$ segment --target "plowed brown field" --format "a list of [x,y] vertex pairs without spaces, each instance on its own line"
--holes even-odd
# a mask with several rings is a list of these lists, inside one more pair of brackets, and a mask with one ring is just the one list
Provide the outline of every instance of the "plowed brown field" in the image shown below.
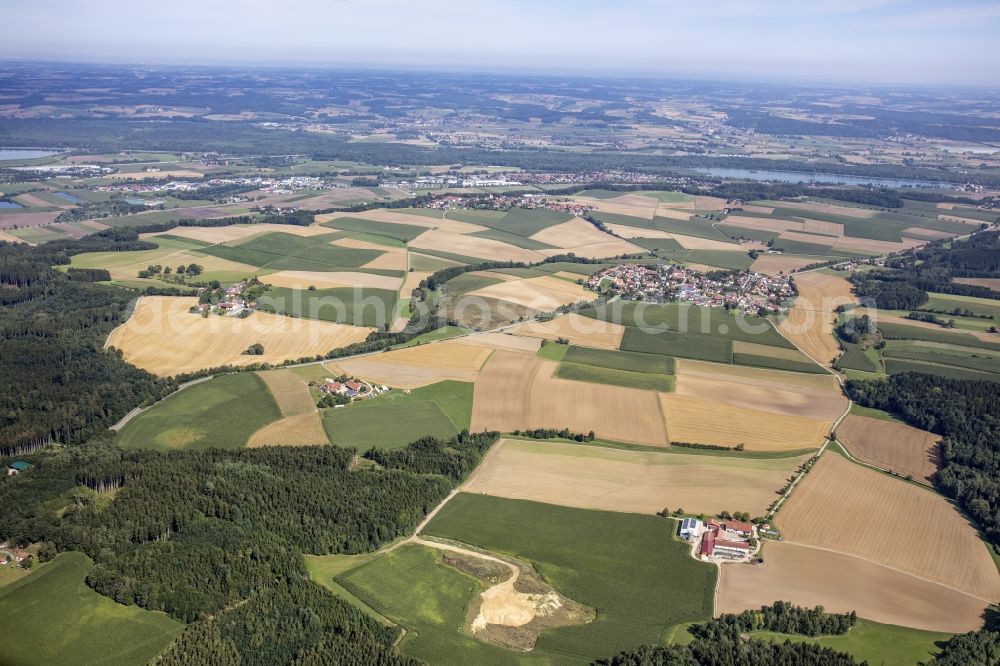
[[764,565],[728,564],[721,567],[716,614],[755,610],[780,598],[805,607],[824,606],[827,612],[843,613],[854,611],[861,617],[878,622],[933,631],[966,632],[979,628],[982,623],[981,615],[988,603],[983,600],[857,557],[783,542],[767,542],[763,550]]
[[921,481],[929,482],[932,475],[937,471],[938,447],[939,436],[902,424],[850,414],[837,428],[837,439],[845,445],[851,454],[858,459]]
[[777,515],[777,522],[786,540],[857,556],[989,600],[1000,598],[1000,574],[975,529],[947,500],[938,494],[853,463],[834,453],[827,453],[815,465]]

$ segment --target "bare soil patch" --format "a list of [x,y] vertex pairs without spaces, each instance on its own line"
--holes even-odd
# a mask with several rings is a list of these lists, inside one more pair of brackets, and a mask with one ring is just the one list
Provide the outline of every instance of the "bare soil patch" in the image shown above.
[[834,453],[828,453],[819,460],[779,512],[777,521],[784,536],[788,541],[854,555],[990,600],[1000,597],[1000,574],[975,529],[946,499],[934,492],[855,464]]
[[883,468],[892,470],[904,476],[908,475],[919,481],[929,482],[938,467],[938,436],[903,424],[860,416],[851,414],[837,427],[837,438],[849,451],[856,458]]
[[52,223],[61,211],[52,211],[50,212],[36,212],[6,213],[0,214],[0,229],[10,229],[16,227],[22,228],[27,227],[43,226]]
[[873,621],[933,631],[965,632],[977,629],[982,625],[981,615],[988,603],[975,597],[857,557],[783,542],[768,542],[763,550],[764,565],[728,564],[721,567],[716,615],[758,609],[780,598],[805,607],[821,605],[829,612],[840,613],[855,611],[860,616]]
[[501,440],[494,452],[462,487],[464,491],[587,509],[653,514],[667,507],[682,507],[690,513],[716,514],[722,511],[744,510],[754,515],[764,515],[779,490],[805,458],[751,459],[632,451],[550,441]]
[[996,291],[1000,291],[1000,278],[953,278],[953,282],[960,284],[963,284],[981,286]]
[[844,235],[844,224],[810,219],[805,219],[803,230],[805,232],[839,237]]

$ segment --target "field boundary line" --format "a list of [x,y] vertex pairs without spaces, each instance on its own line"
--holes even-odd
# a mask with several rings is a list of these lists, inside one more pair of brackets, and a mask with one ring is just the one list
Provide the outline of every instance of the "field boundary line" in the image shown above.
[[855,554],[826,547],[812,545],[794,541],[783,540],[778,543],[784,543],[793,545],[799,547],[828,552],[853,558],[871,564],[929,583],[942,587],[956,593],[984,602],[991,607],[996,603],[994,599],[984,598],[972,593],[961,590],[935,580],[886,564]]

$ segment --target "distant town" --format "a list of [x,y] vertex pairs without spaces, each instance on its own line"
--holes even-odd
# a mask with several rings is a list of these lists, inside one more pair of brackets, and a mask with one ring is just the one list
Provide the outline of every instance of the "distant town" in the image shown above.
[[778,314],[787,310],[787,301],[796,294],[790,278],[786,276],[776,277],[749,271],[719,271],[704,273],[676,265],[663,263],[654,266],[630,264],[612,266],[594,274],[586,282],[587,288],[627,300],[654,302],[684,301],[707,307],[721,307],[738,310],[744,314],[753,315]]

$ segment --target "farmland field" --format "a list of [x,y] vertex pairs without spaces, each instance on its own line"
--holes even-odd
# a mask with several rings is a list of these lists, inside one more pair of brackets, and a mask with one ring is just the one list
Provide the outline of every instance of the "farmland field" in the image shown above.
[[808,608],[820,604],[829,612],[856,612],[861,617],[878,622],[931,631],[948,632],[964,632],[978,629],[982,623],[982,613],[989,603],[982,599],[856,556],[785,542],[767,542],[763,550],[764,565],[723,565],[716,613],[726,613],[759,608],[779,598]]
[[[792,543],[813,546],[853,555],[990,600],[1000,597],[1000,574],[975,529],[945,498],[931,491],[850,462],[836,453],[827,453],[816,464],[777,515],[776,520],[785,538]],[[964,562],[962,567],[954,567],[953,562]]]
[[600,436],[615,440],[658,446],[666,446],[667,440],[656,392],[553,378],[557,364],[534,355],[497,350],[485,365],[476,380],[472,422],[472,430],[493,429],[503,431],[530,428],[569,428],[573,431],[586,433],[592,430]]
[[[245,319],[217,316],[203,317],[188,310],[197,303],[197,298],[148,296],[140,299],[131,318],[111,333],[106,344],[121,350],[126,360],[139,367],[161,376],[169,376],[228,365],[244,365],[264,362],[275,363],[320,354],[365,339],[372,329],[330,323],[290,318],[258,311]],[[244,355],[243,351],[256,342],[264,346],[264,355]]]
[[626,328],[621,325],[581,316],[575,313],[571,313],[546,321],[529,323],[514,327],[510,330],[518,335],[553,340],[562,337],[577,345],[607,349],[619,349]]
[[168,397],[134,418],[122,429],[117,439],[119,445],[126,448],[150,448],[160,450],[218,448],[242,448],[258,429],[281,418],[281,411],[262,380],[254,373],[240,373],[202,382]]
[[433,536],[456,540],[532,562],[550,584],[567,597],[598,610],[597,620],[590,624],[551,630],[540,635],[535,651],[540,654],[561,654],[576,661],[596,659],[642,643],[658,643],[669,626],[711,617],[716,568],[690,559],[688,546],[673,537],[674,523],[658,517],[584,510],[462,493],[447,503],[424,530]]
[[282,418],[267,425],[254,432],[247,443],[248,447],[279,445],[317,445],[329,443],[316,405],[308,387],[307,381],[291,370],[274,370],[257,374],[267,387],[279,408]]
[[511,439],[501,441],[464,485],[463,490],[470,493],[529,500],[577,508],[652,514],[668,506],[671,510],[681,507],[689,514],[715,515],[722,511],[746,511],[754,515],[764,515],[779,490],[806,457],[762,459],[740,458],[738,454],[731,456],[686,455],[653,451],[622,450],[587,444]]
[[276,287],[265,292],[259,299],[259,307],[264,311],[298,318],[331,322],[361,327],[379,327],[390,324],[395,319],[398,294],[394,289],[347,287],[310,290]]
[[777,451],[819,448],[829,432],[830,422],[799,416],[789,416],[731,405],[715,400],[709,400],[674,393],[659,395],[670,441],[718,445],[733,447],[743,444],[750,451]]
[[629,371],[611,368],[565,362],[560,363],[554,374],[556,378],[600,384],[655,391],[669,392],[674,390],[675,380],[672,375]]
[[811,272],[797,275],[794,280],[799,294],[789,311],[787,319],[780,324],[779,328],[784,335],[800,349],[816,361],[824,365],[829,365],[840,351],[833,333],[833,323],[835,319],[835,310],[839,305],[855,302],[850,283],[842,277],[830,275],[819,272]]
[[[185,628],[164,614],[147,611],[134,606],[122,606],[90,589],[84,581],[93,564],[87,556],[78,552],[68,552],[41,566],[24,578],[0,589],[0,624],[3,628],[3,638],[0,642],[0,663],[11,666],[26,666],[43,663],[57,666],[110,664],[143,665],[156,658]],[[40,631],[44,633],[44,640],[37,640]]]
[[466,382],[472,382],[492,352],[490,348],[473,344],[459,344],[455,342],[438,342],[432,345],[418,345],[375,355],[329,361],[328,368],[392,387],[407,389],[417,388],[447,379]]
[[472,385],[466,382],[444,381],[405,393],[396,391],[348,406],[325,410],[324,424],[334,444],[366,450],[372,446],[384,449],[400,448],[424,436],[432,436],[447,440],[469,426],[472,407]]
[[929,482],[931,477],[937,470],[937,448],[938,436],[907,425],[851,414],[837,428],[837,438],[853,456],[861,460],[924,482]]

